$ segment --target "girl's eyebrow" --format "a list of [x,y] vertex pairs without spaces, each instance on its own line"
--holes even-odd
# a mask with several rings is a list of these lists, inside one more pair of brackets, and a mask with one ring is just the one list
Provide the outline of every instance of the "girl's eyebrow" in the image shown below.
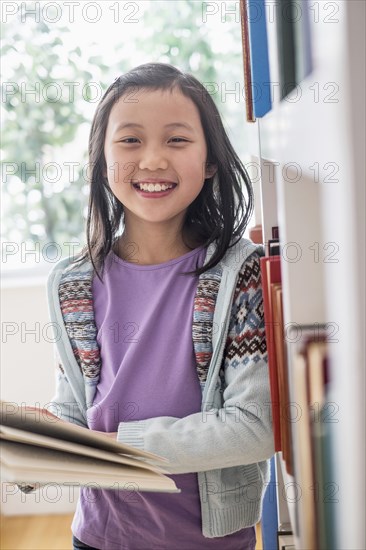
[[[183,128],[188,130],[194,133],[194,129],[187,123],[181,122],[173,122],[168,124],[167,124],[163,127],[166,128]],[[128,122],[126,123],[122,123],[116,128],[116,132],[117,132],[123,129],[128,128],[134,127],[144,129],[143,125],[136,123]]]

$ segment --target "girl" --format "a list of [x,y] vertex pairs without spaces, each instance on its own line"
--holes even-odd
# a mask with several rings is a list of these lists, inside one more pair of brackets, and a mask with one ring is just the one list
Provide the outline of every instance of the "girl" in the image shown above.
[[[270,400],[259,259],[265,251],[242,236],[253,210],[253,195],[249,177],[229,141],[214,102],[202,84],[193,77],[168,64],[146,63],[119,77],[107,90],[95,113],[90,136],[91,183],[86,246],[80,257],[60,261],[49,276],[48,291],[51,319],[63,330],[56,349],[59,354],[57,392],[49,409],[66,420],[109,434],[118,440],[169,458],[169,473],[182,493],[170,494],[82,488],[72,526],[74,549],[91,548],[110,550],[251,550],[255,548],[255,525],[260,517],[263,493],[268,477],[268,460],[274,452],[271,421],[268,413]],[[249,197],[246,205],[242,183]]]

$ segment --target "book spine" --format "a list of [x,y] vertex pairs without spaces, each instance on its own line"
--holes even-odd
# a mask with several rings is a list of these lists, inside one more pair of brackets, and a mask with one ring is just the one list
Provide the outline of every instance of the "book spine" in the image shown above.
[[293,19],[293,11],[292,0],[277,0],[276,7],[277,34],[278,38],[278,49],[280,76],[281,81],[280,85],[281,93],[281,100],[285,98],[296,86],[295,52],[294,24]]
[[271,110],[272,106],[268,49],[268,43],[266,21],[265,3],[264,0],[248,0],[249,32],[250,43],[252,84],[252,90],[254,113],[257,118],[262,117]]

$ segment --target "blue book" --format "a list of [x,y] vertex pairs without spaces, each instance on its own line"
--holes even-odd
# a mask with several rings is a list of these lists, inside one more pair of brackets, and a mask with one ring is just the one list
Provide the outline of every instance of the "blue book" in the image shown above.
[[264,496],[263,507],[263,511],[261,520],[261,524],[263,547],[264,550],[277,550],[277,535],[278,521],[277,508],[276,491],[277,487],[275,465],[275,457],[272,457],[270,462],[271,470],[271,477]]
[[271,110],[272,106],[268,45],[265,4],[265,0],[247,0],[248,12],[250,51],[252,86],[252,93],[254,114],[256,118],[262,117]]

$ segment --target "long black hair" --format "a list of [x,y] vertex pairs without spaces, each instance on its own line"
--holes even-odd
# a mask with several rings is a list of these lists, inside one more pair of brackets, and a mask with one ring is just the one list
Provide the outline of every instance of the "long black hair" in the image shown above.
[[[107,126],[111,109],[121,96],[132,89],[177,90],[192,100],[198,109],[207,147],[207,164],[216,165],[217,171],[212,177],[207,178],[200,193],[187,209],[183,229],[195,234],[196,242],[206,246],[215,241],[215,250],[209,262],[204,266],[186,274],[199,275],[218,264],[228,249],[240,240],[251,217],[253,210],[253,189],[247,172],[231,144],[225,130],[218,110],[212,98],[203,85],[192,75],[181,71],[172,65],[163,63],[148,63],[139,66],[120,76],[107,89],[96,110],[91,128],[89,140],[90,191],[86,229],[87,243],[75,261],[90,260],[99,278],[99,270],[103,270],[106,257],[111,250],[118,237],[124,218],[123,204],[113,194],[105,177],[106,169],[106,162],[104,154],[104,145]],[[247,203],[242,188],[243,183],[247,192]]]

